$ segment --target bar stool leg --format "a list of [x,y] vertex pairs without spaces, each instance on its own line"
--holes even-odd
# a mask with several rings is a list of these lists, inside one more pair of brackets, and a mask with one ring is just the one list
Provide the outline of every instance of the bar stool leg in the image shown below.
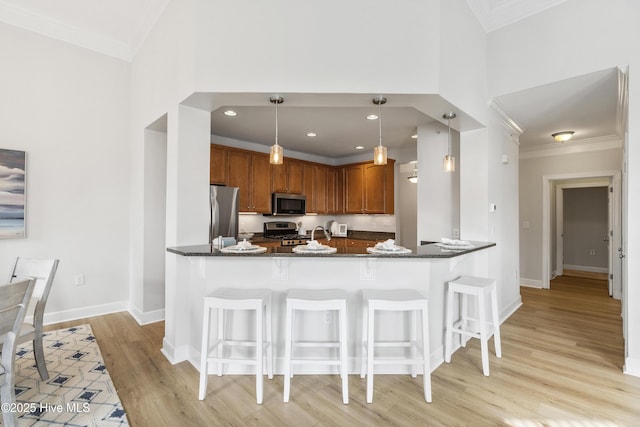
[[205,302],[205,306],[203,316],[202,341],[201,354],[200,375],[198,399],[202,401],[205,397],[207,389],[208,371],[208,360],[209,338],[209,332],[211,311]]
[[374,335],[375,311],[370,303],[368,309],[368,319],[367,342],[367,403],[372,403],[373,397],[373,389],[374,353]]
[[[217,337],[217,346],[216,350],[218,359],[222,358],[224,354],[224,328],[225,310],[219,307],[217,310],[218,317],[218,321],[217,330],[218,330]],[[223,369],[223,363],[218,361],[217,366],[217,375],[222,377]]]
[[446,325],[445,348],[445,362],[450,364],[452,352],[453,325],[453,302],[454,294],[452,290],[448,288],[446,302],[447,300],[446,315]]
[[422,325],[423,357],[423,385],[425,401],[428,402],[432,402],[432,394],[430,370],[430,350],[428,316],[428,307],[426,306],[421,309],[422,319]]
[[468,298],[467,294],[462,294],[461,297],[461,310],[460,310],[462,322],[461,325],[461,330],[462,332],[460,336],[461,338],[461,346],[466,348],[466,344],[469,339],[468,335],[464,333],[469,330],[468,327],[468,316],[469,318],[468,309]]
[[266,323],[265,327],[266,331],[267,351],[267,373],[269,379],[273,379],[273,358],[272,329],[270,325],[272,325],[271,320],[271,306],[270,304],[264,307],[266,319]]
[[496,355],[499,359],[501,356],[501,343],[500,328],[497,296],[496,285],[494,284],[491,289],[492,316],[493,330],[494,340],[494,344]]
[[[418,328],[417,319],[417,310],[411,310],[410,315],[410,351],[411,359],[415,360],[417,352],[417,326]],[[417,364],[411,364],[411,375],[412,379],[417,377]]]
[[256,336],[256,400],[259,405],[263,403],[263,337],[263,306],[261,302],[256,308],[256,325],[255,323]]
[[365,376],[367,367],[367,304],[363,297],[362,322],[362,327],[361,353],[361,363],[360,378],[364,380]]
[[478,307],[480,327],[480,338],[481,350],[483,373],[486,377],[490,375],[488,352],[488,337],[486,313],[486,305],[483,291],[478,294]]
[[287,303],[286,314],[286,322],[285,345],[284,387],[283,398],[283,402],[289,402],[290,392],[291,367],[292,337],[292,309]]
[[340,346],[341,364],[340,362],[342,381],[342,388],[343,404],[349,404],[348,385],[348,365],[347,338],[347,327],[346,306],[346,302],[339,311],[340,321]]

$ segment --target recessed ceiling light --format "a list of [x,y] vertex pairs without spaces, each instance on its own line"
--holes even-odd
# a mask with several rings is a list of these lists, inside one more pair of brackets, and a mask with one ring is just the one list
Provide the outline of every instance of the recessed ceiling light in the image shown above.
[[362,150],[365,148],[362,146],[355,146],[357,147],[353,147],[358,150]]
[[410,137],[413,139],[417,139],[418,137],[418,135],[416,134],[414,134]]
[[237,112],[232,110],[228,110],[223,113],[227,116],[231,116],[232,117],[237,115]]
[[317,136],[317,134],[313,132],[308,132],[306,135],[309,137],[313,137]]
[[369,120],[374,120],[378,119],[378,116],[374,114],[372,114],[365,117]]

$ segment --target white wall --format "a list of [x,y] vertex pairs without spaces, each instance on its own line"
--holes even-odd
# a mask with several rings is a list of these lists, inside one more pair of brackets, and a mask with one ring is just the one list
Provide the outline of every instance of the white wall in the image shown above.
[[[125,62],[0,23],[0,54],[2,58],[0,69],[0,130],[1,148],[27,151],[27,239],[5,240],[0,246],[1,276],[7,278],[15,256],[59,258],[60,263],[48,303],[45,321],[52,322],[58,320],[126,309],[129,297],[127,276],[129,245],[129,172],[132,166],[129,155],[130,89],[130,64]],[[77,274],[85,274],[85,286],[74,286],[74,279]]]
[[420,167],[420,178],[417,184],[417,196],[418,200],[417,225],[418,241],[440,241],[441,237],[453,238],[455,230],[460,230],[459,218],[460,204],[460,175],[459,134],[452,129],[451,136],[452,141],[451,151],[456,159],[456,170],[452,173],[444,172],[443,167],[443,160],[448,150],[448,128],[437,122],[428,125],[418,126],[417,156]]

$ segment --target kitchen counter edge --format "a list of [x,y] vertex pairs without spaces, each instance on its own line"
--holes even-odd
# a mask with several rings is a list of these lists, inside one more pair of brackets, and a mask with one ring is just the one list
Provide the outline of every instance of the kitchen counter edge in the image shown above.
[[189,246],[169,247],[167,251],[178,255],[192,257],[196,256],[213,257],[219,256],[226,257],[320,257],[324,258],[339,257],[344,257],[359,258],[363,257],[378,258],[452,258],[496,246],[496,243],[488,242],[475,242],[471,242],[475,247],[470,249],[450,251],[452,250],[445,250],[433,244],[422,245],[418,247],[416,252],[405,254],[373,254],[366,252],[354,254],[355,253],[347,253],[343,250],[338,249],[338,252],[330,254],[313,253],[309,254],[293,253],[291,247],[281,247],[267,248],[267,251],[262,253],[223,253],[218,249],[206,244]]

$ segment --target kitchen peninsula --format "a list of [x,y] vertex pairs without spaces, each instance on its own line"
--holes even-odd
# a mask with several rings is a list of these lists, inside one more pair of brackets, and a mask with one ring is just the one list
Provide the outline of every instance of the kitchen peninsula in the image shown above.
[[[340,249],[334,254],[298,254],[285,247],[267,248],[266,252],[258,254],[223,253],[211,245],[199,245],[168,248],[168,252],[174,255],[175,267],[181,278],[175,299],[166,301],[167,311],[162,352],[173,363],[189,360],[198,370],[199,364],[202,323],[203,298],[213,290],[220,287],[253,288],[268,288],[274,292],[273,309],[274,370],[277,375],[283,373],[285,292],[289,289],[296,288],[321,289],[326,288],[346,289],[349,295],[348,314],[350,373],[358,373],[360,368],[361,316],[361,289],[415,288],[429,298],[430,352],[432,370],[443,361],[445,298],[446,282],[462,275],[486,276],[489,253],[496,244],[484,242],[472,242],[473,249],[447,251],[433,244],[421,245],[415,253],[391,255],[376,255],[368,253],[363,249],[361,253],[350,253]],[[405,313],[382,313],[388,316],[381,321],[380,333],[382,337],[399,329],[408,331]],[[251,325],[250,319],[234,318],[234,333],[250,337]],[[299,373],[326,373],[328,368],[309,367]],[[389,366],[385,372],[394,373],[406,373],[404,367]],[[317,313],[309,313],[320,317],[317,321],[334,322],[333,317]],[[247,372],[241,367],[230,366],[230,374]],[[313,338],[317,333],[313,329],[302,332]]]

